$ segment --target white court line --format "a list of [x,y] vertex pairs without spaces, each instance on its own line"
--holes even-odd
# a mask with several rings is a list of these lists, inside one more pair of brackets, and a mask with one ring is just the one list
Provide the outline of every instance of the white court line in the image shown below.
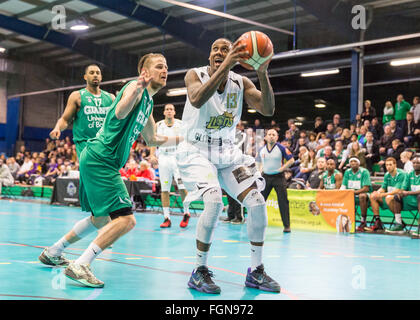
[[370,256],[370,258],[384,258],[384,256]]
[[227,256],[212,256],[212,258],[227,258]]
[[185,256],[184,259],[191,259],[195,258],[195,256]]
[[282,256],[276,255],[269,255],[266,257],[271,258],[279,258]]
[[407,259],[412,257],[409,256],[396,256],[396,258],[403,259]]

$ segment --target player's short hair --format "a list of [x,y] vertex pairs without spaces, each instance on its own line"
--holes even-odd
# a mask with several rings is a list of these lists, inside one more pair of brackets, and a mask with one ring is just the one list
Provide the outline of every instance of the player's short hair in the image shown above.
[[386,157],[385,163],[388,162],[392,162],[395,166],[397,163],[396,159],[392,157],[388,157],[387,159]]
[[138,73],[140,74],[143,67],[148,67],[150,64],[151,59],[159,57],[165,58],[162,54],[158,53],[148,53],[150,54],[143,55],[140,59],[138,65]]
[[86,65],[85,69],[84,70],[85,75],[86,74],[88,70],[88,68],[92,66],[96,66],[97,67],[101,70],[99,65],[97,64],[91,63],[93,64],[90,64]]

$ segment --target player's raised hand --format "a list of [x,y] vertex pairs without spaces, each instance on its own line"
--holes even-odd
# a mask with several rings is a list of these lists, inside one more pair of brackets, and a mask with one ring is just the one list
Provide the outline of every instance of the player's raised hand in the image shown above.
[[61,134],[61,131],[59,129],[55,128],[50,132],[50,134],[49,135],[51,139],[55,140],[60,138]]
[[265,73],[267,70],[268,66],[272,59],[272,57],[274,53],[271,53],[271,54],[267,60],[259,66],[260,67],[256,70],[257,72],[258,73]]
[[152,79],[152,76],[146,71],[148,70],[143,70],[137,80],[137,88],[138,92],[142,91],[145,87],[146,88]]
[[249,53],[246,49],[245,51],[246,45],[240,41],[238,39],[233,45],[226,57],[225,60],[229,67],[230,68],[232,67],[238,62],[247,60],[249,57]]

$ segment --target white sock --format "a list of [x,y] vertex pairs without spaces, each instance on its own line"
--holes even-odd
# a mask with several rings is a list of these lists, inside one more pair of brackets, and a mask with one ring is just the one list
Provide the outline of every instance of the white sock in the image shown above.
[[169,207],[163,207],[163,212],[165,220],[166,219],[170,219],[170,214]]
[[57,241],[54,245],[49,248],[48,249],[48,253],[53,256],[57,256],[55,257],[61,256],[61,255],[65,248],[69,246],[71,244],[64,238],[66,237],[62,237],[61,239]]
[[78,265],[85,264],[91,264],[96,257],[102,252],[102,249],[97,245],[93,242],[91,242],[91,243],[87,249],[84,252],[75,262],[75,264],[80,264]]
[[401,224],[402,224],[402,222],[401,213],[395,213],[395,217],[396,223]]
[[190,215],[189,209],[189,205],[184,204],[184,206],[183,204],[184,214]]
[[256,246],[251,244],[251,272],[255,270],[256,268],[262,264],[262,258],[263,246]]
[[208,255],[209,251],[205,252],[201,251],[197,249],[196,258],[196,268],[200,267],[201,266],[207,266]]

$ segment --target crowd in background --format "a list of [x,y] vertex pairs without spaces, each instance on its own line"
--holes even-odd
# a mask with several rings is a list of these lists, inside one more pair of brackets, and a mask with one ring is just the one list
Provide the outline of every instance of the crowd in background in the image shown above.
[[[337,169],[343,171],[347,168],[350,157],[355,156],[359,158],[361,166],[369,170],[372,175],[374,171],[384,171],[384,159],[390,156],[397,160],[398,167],[404,169],[408,172],[413,169],[410,159],[420,145],[420,98],[415,96],[411,106],[400,93],[394,104],[390,101],[385,102],[381,118],[378,111],[368,99],[364,103],[363,112],[357,115],[355,120],[351,123],[345,124],[338,113],[329,121],[325,121],[320,117],[316,117],[312,130],[301,130],[294,120],[289,120],[285,131],[281,132],[279,126],[275,120],[264,126],[259,119],[255,120],[252,126],[244,122],[240,122],[237,127],[237,137],[244,153],[256,157],[259,148],[264,146],[264,130],[272,128],[276,129],[279,134],[279,143],[288,148],[295,160],[294,164],[288,171],[289,176],[300,179],[309,187],[316,188],[319,179],[315,179],[326,169],[326,160],[335,159]],[[16,184],[42,185],[53,185],[57,177],[65,177],[78,170],[79,165],[75,146],[70,137],[60,140],[46,139],[44,150],[40,152],[31,152],[22,145],[14,157],[0,156],[0,180],[7,167]],[[158,182],[159,174],[157,158],[151,152],[140,137],[131,150],[130,156],[125,167],[120,170],[121,176],[125,179],[135,180],[144,179]]]

